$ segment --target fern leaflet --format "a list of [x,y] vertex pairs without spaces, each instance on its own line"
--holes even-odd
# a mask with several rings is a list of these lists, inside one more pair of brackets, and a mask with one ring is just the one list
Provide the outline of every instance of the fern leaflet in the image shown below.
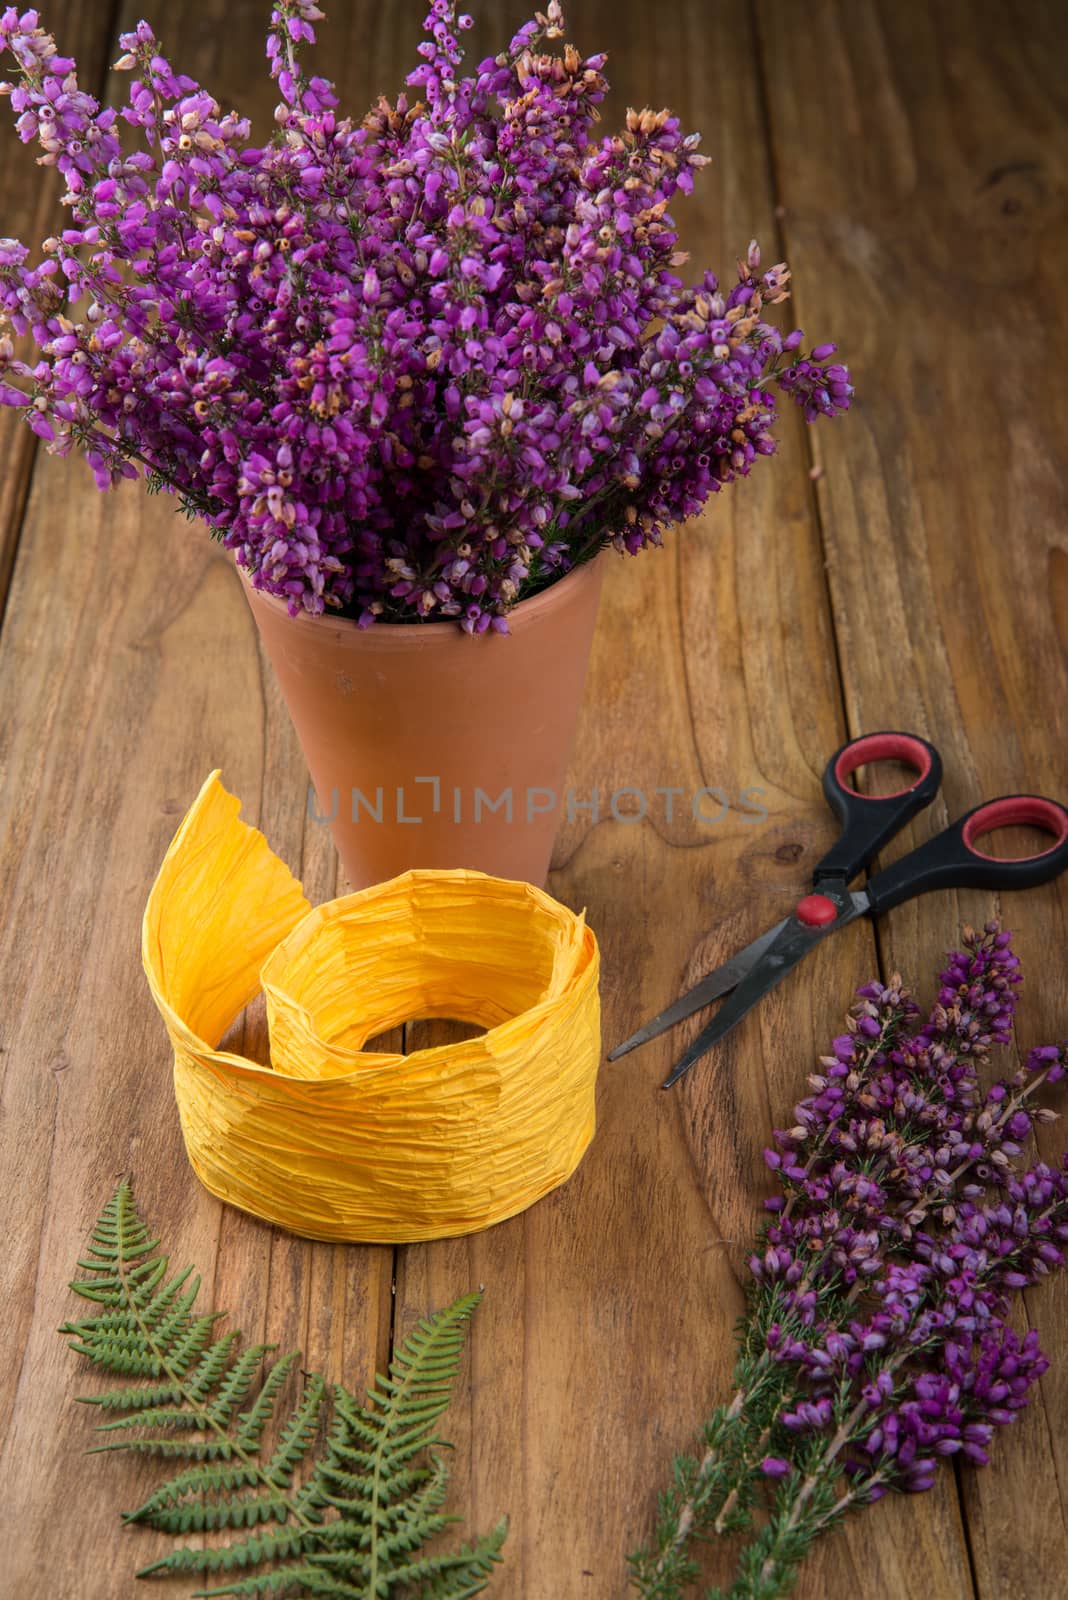
[[[229,1534],[228,1539],[182,1545],[142,1568],[138,1576],[188,1574],[224,1582],[194,1591],[199,1596],[263,1596],[283,1600],[465,1600],[484,1591],[501,1554],[507,1523],[454,1553],[424,1549],[456,1519],[443,1511],[448,1475],[435,1428],[450,1399],[469,1322],[481,1296],[471,1294],[419,1324],[394,1354],[387,1374],[378,1374],[365,1404],[339,1384],[329,1394],[320,1374],[305,1374],[302,1390],[282,1419],[279,1404],[301,1357],[294,1350],[261,1369],[273,1346],[242,1344],[240,1333],[214,1334],[220,1313],[197,1313],[200,1280],[191,1267],[169,1277],[169,1263],[137,1214],[130,1185],[123,1181],[101,1214],[73,1290],[97,1308],[92,1315],[61,1327],[73,1350],[107,1372],[132,1381],[99,1395],[79,1397],[108,1417],[97,1428],[107,1438],[97,1450],[125,1450],[181,1464],[126,1520],[175,1536]],[[315,1442],[329,1416],[325,1444]]]

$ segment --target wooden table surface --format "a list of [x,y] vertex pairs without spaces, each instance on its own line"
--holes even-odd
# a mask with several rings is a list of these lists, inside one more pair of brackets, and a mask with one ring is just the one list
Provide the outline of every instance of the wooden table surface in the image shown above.
[[[139,967],[139,920],[151,881],[179,819],[214,766],[318,903],[340,887],[333,848],[305,815],[306,769],[227,556],[136,485],[100,497],[83,463],[50,459],[9,411],[0,415],[0,575],[7,601],[0,643],[0,1057],[4,1076],[0,1135],[7,1215],[0,1281],[8,1328],[1,1374],[5,1542],[0,1591],[9,1600],[117,1600],[157,1538],[119,1525],[155,1469],[128,1458],[84,1459],[93,1419],[71,1399],[91,1385],[54,1330],[73,1310],[66,1279],[117,1174],[132,1172],[140,1205],[248,1335],[303,1346],[307,1363],[358,1388],[413,1319],[479,1283],[487,1290],[446,1432],[456,1443],[453,1500],[476,1530],[511,1515],[501,1600],[615,1600],[626,1591],[622,1556],[644,1538],[669,1461],[728,1386],[746,1252],[768,1183],[759,1153],[839,1023],[854,984],[897,968],[930,995],[933,971],[963,923],[1001,914],[1015,931],[1028,978],[1017,1034],[1021,1049],[1068,1032],[1068,881],[1024,895],[939,894],[837,936],[669,1096],[658,1093],[670,1042],[601,1072],[597,1139],[573,1181],[519,1219],[467,1240],[405,1248],[313,1246],[262,1226],[207,1196],[186,1165],[172,1093],[168,1044]],[[695,259],[725,272],[753,234],[795,269],[797,322],[840,343],[859,391],[851,416],[809,431],[789,420],[780,454],[655,553],[611,563],[571,776],[577,790],[718,786],[733,800],[726,821],[701,826],[686,808],[628,823],[581,814],[559,836],[551,887],[588,915],[602,942],[605,1041],[612,1041],[791,904],[835,831],[818,782],[825,757],[848,734],[889,725],[917,729],[942,747],[944,797],[908,831],[911,844],[983,797],[1024,787],[1068,794],[1068,287],[1068,9],[1054,0],[767,0],[748,8],[710,0],[572,0],[571,33],[583,50],[611,49],[612,118],[628,104],[673,105],[714,160],[679,217]],[[1025,1312],[1054,1360],[1030,1408],[982,1472],[943,1470],[934,1491],[866,1510],[813,1557],[797,1592],[805,1600],[1033,1600],[1068,1593],[1068,1282],[1027,1294]],[[98,87],[121,28],[147,14],[176,65],[267,126],[274,99],[261,55],[267,0],[53,0],[44,17]],[[356,112],[416,62],[418,0],[333,0],[322,59]],[[4,231],[36,242],[54,227],[55,186],[8,129],[0,140]],[[526,14],[520,0],[471,0],[479,56]],[[761,788],[767,821],[741,814],[742,789]],[[1065,1136],[1055,1124],[1040,1143],[1055,1158]]]

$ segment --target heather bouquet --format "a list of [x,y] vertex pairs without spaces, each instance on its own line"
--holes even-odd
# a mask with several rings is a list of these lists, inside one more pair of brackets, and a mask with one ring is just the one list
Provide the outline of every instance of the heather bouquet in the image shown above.
[[790,1591],[803,1556],[851,1509],[891,1492],[931,1488],[940,1462],[955,1456],[982,1466],[997,1428],[1012,1422],[1047,1365],[1033,1331],[1020,1338],[1010,1324],[1012,1295],[1063,1264],[1068,1231],[1068,1166],[1022,1165],[1022,1150],[1035,1124],[1053,1120],[1055,1112],[1037,1104],[1037,1091],[1064,1075],[1068,1045],[1036,1048],[1021,1069],[984,1089],[979,1081],[992,1045],[1008,1042],[1020,973],[1008,936],[991,923],[948,960],[934,1008],[924,1022],[898,978],[863,986],[842,1034],[810,1080],[811,1091],[766,1157],[781,1186],[751,1265],[752,1290],[739,1335],[736,1395],[706,1424],[700,1457],[680,1459],[662,1503],[653,1546],[631,1558],[633,1583],[645,1600],[677,1600],[699,1575],[692,1541],[728,1532],[745,1537],[729,1600],[771,1600]]
[[147,22],[122,36],[118,68],[132,75],[125,105],[101,108],[31,11],[0,16],[0,43],[18,66],[8,92],[20,131],[64,177],[68,224],[32,262],[24,244],[0,240],[0,402],[18,408],[52,452],[83,451],[102,489],[138,474],[208,524],[259,587],[300,611],[396,621],[453,618],[468,632],[505,631],[511,607],[610,544],[633,554],[775,450],[776,389],[799,403],[809,421],[846,409],[852,388],[829,342],[804,350],[801,331],[781,332],[764,320],[766,307],[786,299],[789,271],[750,246],[731,285],[707,271],[688,283],[669,205],[690,190],[705,158],[669,111],[629,111],[622,132],[594,138],[606,59],[566,45],[558,0],[465,77],[459,35],[470,24],[450,0],[433,0],[419,63],[396,100],[381,99],[361,121],[342,114],[332,85],[305,65],[321,13],[311,0],[276,0],[267,32],[267,56],[279,97],[273,133],[260,143],[246,120],[168,64]]

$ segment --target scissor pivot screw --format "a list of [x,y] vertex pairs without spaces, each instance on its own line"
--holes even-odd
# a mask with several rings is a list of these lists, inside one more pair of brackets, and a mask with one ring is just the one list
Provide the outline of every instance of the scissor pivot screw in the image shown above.
[[818,894],[812,894],[801,898],[795,909],[795,915],[802,924],[809,927],[825,927],[836,921],[838,916],[838,908],[834,902],[826,896]]

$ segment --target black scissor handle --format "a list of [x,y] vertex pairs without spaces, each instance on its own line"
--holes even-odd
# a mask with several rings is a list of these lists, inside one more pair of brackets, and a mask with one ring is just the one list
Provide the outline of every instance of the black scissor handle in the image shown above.
[[[949,827],[874,877],[867,886],[873,914],[881,913],[913,897],[940,888],[973,887],[997,889],[1027,889],[1049,881],[1068,868],[1068,808],[1045,797],[1024,794],[1001,797],[976,807]],[[977,841],[994,829],[1014,825],[1031,825],[1052,835],[1051,845],[1036,855],[1012,859],[995,858],[979,849]]]
[[[843,745],[830,759],[825,770],[823,784],[825,796],[844,827],[837,842],[818,864],[813,875],[814,884],[831,877],[850,882],[909,820],[934,800],[942,779],[942,761],[936,748],[925,740],[911,733],[887,731],[865,735]],[[917,776],[911,785],[889,796],[863,796],[848,781],[857,768],[867,763],[894,759],[915,769]]]

